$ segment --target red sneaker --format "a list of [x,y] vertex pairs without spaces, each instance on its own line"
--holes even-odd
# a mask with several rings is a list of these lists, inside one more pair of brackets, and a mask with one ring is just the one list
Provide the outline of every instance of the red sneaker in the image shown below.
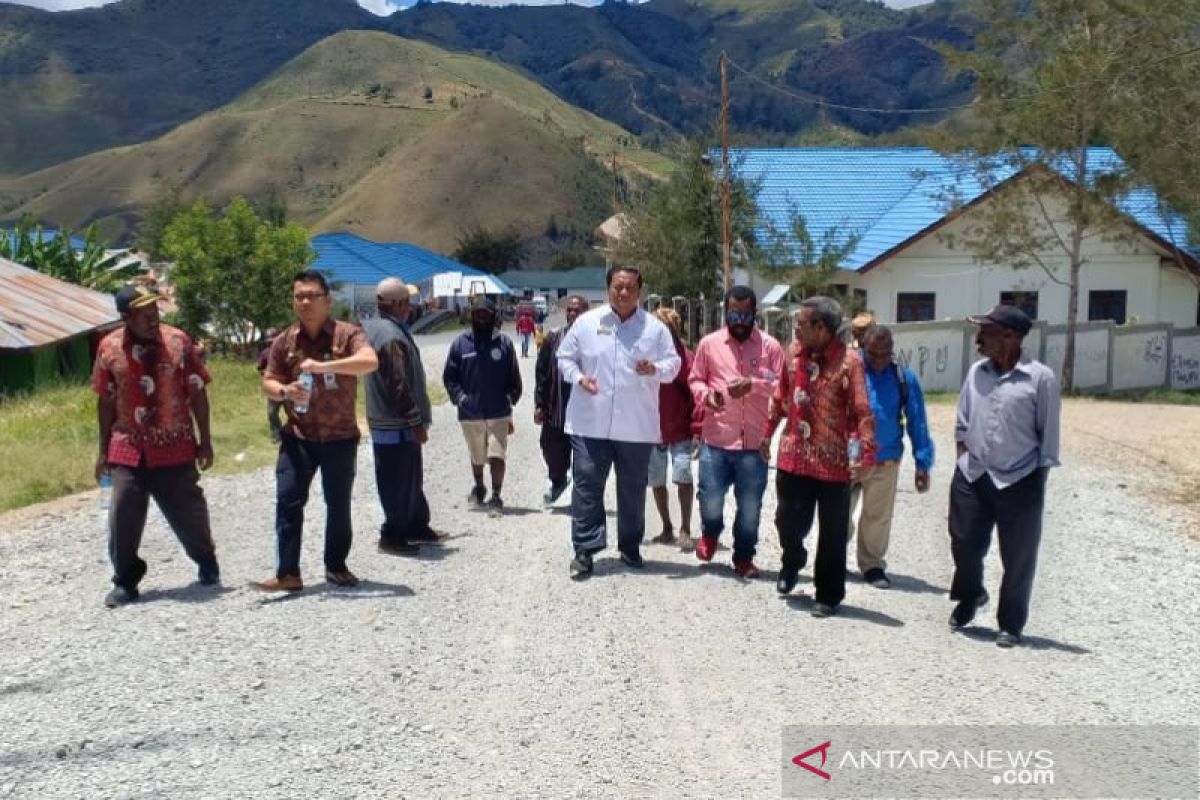
[[695,552],[698,559],[707,562],[712,560],[717,549],[718,541],[716,536],[702,535],[695,548]]
[[737,575],[744,579],[754,579],[760,577],[760,571],[751,559],[742,561],[734,561],[734,570]]

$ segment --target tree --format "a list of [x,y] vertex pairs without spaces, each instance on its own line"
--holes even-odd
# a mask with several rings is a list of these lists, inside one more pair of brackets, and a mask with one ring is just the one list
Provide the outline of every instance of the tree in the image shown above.
[[457,239],[457,247],[453,255],[455,259],[464,264],[494,274],[521,268],[525,255],[525,244],[519,232],[512,228],[497,232],[488,230],[479,225],[474,225],[464,230]]
[[25,218],[20,221],[12,231],[0,231],[0,256],[61,280],[100,291],[114,291],[140,273],[142,264],[136,261],[122,262],[121,253],[109,253],[106,245],[100,238],[97,226],[93,224],[86,229],[81,248],[75,248],[72,243],[73,236],[70,230],[60,228],[54,236],[48,236],[42,227]]
[[292,276],[315,260],[304,228],[293,224],[275,224],[263,219],[243,197],[237,197],[218,215],[201,200],[174,219],[166,229],[163,240],[165,255],[175,262],[171,272],[182,327],[196,334],[204,332],[245,349],[255,337],[268,328],[284,325],[291,317],[289,282]]
[[[707,149],[701,141],[686,144],[680,168],[663,183],[651,188],[642,204],[629,212],[615,255],[621,262],[638,265],[651,291],[664,296],[704,294],[710,298],[722,295],[722,220],[720,179],[706,155]],[[759,218],[756,200],[757,186],[735,176],[731,184],[731,219],[732,237],[742,258],[740,266],[755,269],[762,260],[755,232]]]
[[[959,151],[969,175],[993,193],[989,201],[973,208],[963,217],[964,232],[945,240],[954,247],[961,242],[979,261],[1042,269],[1050,280],[1068,288],[1067,333],[1062,374],[1063,389],[1072,392],[1081,271],[1086,263],[1085,242],[1091,239],[1119,240],[1131,238],[1132,230],[1114,204],[1132,186],[1133,176],[1121,160],[1102,157],[1089,147],[1110,142],[1118,121],[1129,113],[1128,95],[1138,83],[1136,73],[1148,56],[1157,53],[1155,37],[1147,34],[1148,15],[1160,0],[1032,0],[1000,0],[981,6],[983,26],[973,51],[944,50],[951,62],[974,73],[979,91],[975,111],[983,124],[981,130],[957,139],[934,141],[937,147]],[[951,206],[962,205],[952,189],[948,198]],[[1161,22],[1151,29],[1163,31]]]
[[166,259],[163,250],[163,238],[166,230],[173,220],[186,210],[188,206],[183,196],[182,189],[177,185],[172,184],[159,189],[154,199],[145,211],[136,233],[136,247],[148,255],[151,262],[160,262]]
[[825,230],[818,241],[810,231],[805,217],[794,208],[790,211],[788,231],[781,231],[768,222],[769,240],[763,248],[764,260],[760,270],[767,277],[785,282],[798,294],[803,297],[819,294],[829,294],[836,280],[838,268],[854,250],[861,238],[861,234],[845,232],[839,225]]

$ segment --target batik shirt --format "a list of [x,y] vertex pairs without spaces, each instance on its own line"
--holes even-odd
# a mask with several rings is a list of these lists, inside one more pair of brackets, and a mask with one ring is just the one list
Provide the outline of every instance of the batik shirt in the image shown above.
[[116,403],[116,415],[106,456],[109,463],[125,466],[167,467],[191,463],[196,459],[196,442],[190,400],[193,394],[202,391],[211,378],[190,339],[182,330],[160,323],[157,342],[139,343],[123,328],[109,334],[100,342],[90,385],[97,394]]

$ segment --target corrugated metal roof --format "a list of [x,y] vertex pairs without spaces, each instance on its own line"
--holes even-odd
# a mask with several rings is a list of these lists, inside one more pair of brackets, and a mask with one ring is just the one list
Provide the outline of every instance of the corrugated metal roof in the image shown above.
[[438,273],[456,272],[468,275],[481,275],[485,273],[428,250],[406,243],[377,243],[349,233],[320,234],[312,239],[311,245],[317,254],[317,260],[311,267],[327,274],[336,283],[372,286],[387,277],[396,277],[407,283],[419,283]]
[[4,259],[0,259],[0,349],[27,349],[52,344],[96,329],[115,325],[121,321],[112,296],[65,282]]
[[[827,233],[836,229],[843,237],[856,232],[862,238],[841,266],[854,270],[860,270],[949,216],[951,196],[964,205],[982,197],[988,191],[984,181],[965,166],[963,160],[925,148],[777,148],[769,149],[734,149],[730,156],[738,175],[762,182],[758,200],[765,221],[787,232],[793,210],[803,215],[814,240],[820,242]],[[1187,242],[1186,223],[1177,215],[1163,208],[1157,196],[1148,189],[1136,189],[1120,200],[1116,205],[1150,233],[1167,242]],[[1125,164],[1111,148],[1088,148],[1089,179],[1098,172],[1121,170]],[[993,185],[1013,176],[1018,170],[1003,164],[992,171],[986,183]],[[1066,163],[1059,171],[1069,180],[1074,179]],[[766,223],[759,232],[766,242],[769,229]],[[1200,251],[1188,250],[1194,256],[1200,257]]]
[[606,269],[602,267],[579,267],[568,270],[513,270],[502,273],[499,277],[510,286],[519,289],[545,290],[572,289],[583,290],[587,289],[602,290],[606,287]]

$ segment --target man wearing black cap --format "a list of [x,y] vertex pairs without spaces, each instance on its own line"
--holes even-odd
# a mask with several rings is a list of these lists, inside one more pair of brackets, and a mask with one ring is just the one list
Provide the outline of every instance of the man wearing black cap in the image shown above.
[[90,386],[98,394],[99,451],[94,471],[98,482],[106,473],[112,477],[112,494],[108,516],[110,558],[114,568],[113,587],[104,600],[110,608],[138,600],[138,584],[148,569],[138,554],[149,502],[153,498],[190,558],[198,565],[199,583],[207,585],[219,583],[219,569],[211,533],[209,515],[197,468],[207,470],[213,462],[206,384],[212,380],[189,337],[182,331],[159,322],[158,293],[146,286],[129,286],[121,290],[114,299],[125,326],[105,336],[98,348]]
[[[505,471],[507,437],[512,431],[512,410],[522,394],[523,387],[513,343],[506,335],[496,333],[497,314],[494,303],[481,294],[471,302],[471,331],[463,333],[452,344],[443,370],[443,382],[450,400],[458,408],[458,416],[469,451],[474,481],[468,500],[475,508],[486,506],[490,516],[497,517],[503,514],[501,494]],[[484,464],[490,468],[492,487],[491,497],[487,496],[484,480]]]
[[1047,469],[1059,465],[1060,397],[1058,380],[1047,366],[1022,354],[1022,343],[1033,322],[1016,306],[999,305],[983,316],[968,318],[980,327],[976,342],[983,359],[971,365],[959,397],[955,435],[958,459],[950,494],[949,531],[955,568],[950,598],[958,602],[949,620],[953,630],[966,626],[989,597],[983,587],[983,562],[990,545],[991,531],[996,528],[1003,571],[999,597],[997,646],[1018,646],[1027,619],[1041,531]]

